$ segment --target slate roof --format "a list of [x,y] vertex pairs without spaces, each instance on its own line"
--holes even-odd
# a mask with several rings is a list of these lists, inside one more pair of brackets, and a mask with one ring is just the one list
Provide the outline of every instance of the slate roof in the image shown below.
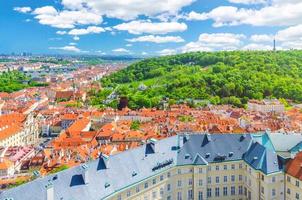
[[[153,176],[177,165],[206,164],[213,162],[221,162],[239,160],[245,159],[252,167],[261,170],[265,173],[270,173],[278,171],[278,166],[270,163],[277,161],[277,157],[274,152],[266,150],[263,146],[258,143],[253,143],[251,135],[239,134],[191,134],[184,136],[175,136],[158,141],[152,141],[146,145],[111,156],[107,159],[104,155],[100,159],[87,163],[84,169],[88,170],[89,179],[88,184],[85,184],[82,176],[83,168],[82,166],[75,167],[43,178],[39,178],[31,182],[9,190],[5,191],[0,194],[0,199],[11,198],[15,200],[46,200],[46,191],[45,186],[52,182],[54,188],[55,199],[66,200],[98,200],[103,199],[124,188],[144,180],[145,178]],[[257,156],[262,162],[254,162],[251,158]]]
[[266,174],[270,174],[272,173],[279,172],[282,168],[282,166],[279,160],[277,153],[273,151],[266,148],[257,142],[254,142],[245,154],[243,158],[250,166],[257,170],[259,170]]
[[[283,152],[287,152],[291,150],[294,147],[300,143],[301,143],[302,139],[302,135],[300,134],[291,134],[277,133],[268,134],[268,135],[273,144],[276,151],[279,152],[279,151]],[[287,142],[284,142],[285,141]]]

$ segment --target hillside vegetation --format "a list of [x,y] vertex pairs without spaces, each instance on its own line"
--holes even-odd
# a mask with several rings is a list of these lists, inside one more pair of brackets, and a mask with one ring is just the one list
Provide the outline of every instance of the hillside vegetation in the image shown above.
[[115,88],[117,93],[121,96],[128,96],[129,100],[129,106],[133,108],[157,106],[162,99],[167,97],[171,103],[184,100],[207,100],[199,102],[210,102],[213,104],[232,104],[239,107],[245,105],[248,99],[281,98],[290,99],[297,102],[302,102],[302,51],[280,51],[276,52],[264,51],[235,51],[231,52],[199,52],[182,54],[178,55],[147,59],[136,63],[122,70],[102,79],[103,86],[108,88],[95,95],[92,99],[92,104],[96,105],[101,103],[104,98]]
[[32,87],[46,86],[46,84],[34,82],[29,80],[31,79],[22,73],[17,71],[11,71],[9,72],[4,72],[0,74],[0,92],[6,92],[10,93],[12,92],[21,90],[25,88]]

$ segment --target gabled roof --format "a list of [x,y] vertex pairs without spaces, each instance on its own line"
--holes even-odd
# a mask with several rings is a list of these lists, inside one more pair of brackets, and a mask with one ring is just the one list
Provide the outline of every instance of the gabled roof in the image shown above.
[[[209,135],[203,134],[186,134],[186,140],[179,140],[185,137],[174,136],[155,142],[151,145],[146,145],[117,154],[105,159],[101,156],[98,160],[86,163],[88,172],[89,180],[89,184],[84,184],[83,181],[81,166],[76,167],[42,178],[37,179],[31,182],[9,190],[0,193],[0,199],[9,198],[14,198],[15,200],[24,199],[37,200],[46,199],[46,192],[45,185],[52,181],[54,191],[54,199],[75,199],[79,200],[83,199],[96,200],[103,199],[127,187],[138,183],[146,179],[177,165],[185,165],[204,164],[228,161],[242,160],[244,158],[251,165],[255,168],[268,173],[279,171],[279,165],[274,163],[279,159],[274,152],[266,150],[265,147],[257,143],[252,144],[252,136],[243,134],[213,134]],[[252,160],[256,156],[261,160],[256,162]],[[146,148],[150,153],[146,155]]]
[[[279,152],[290,152],[292,148],[293,148],[300,143],[301,143],[302,139],[302,135],[300,134],[292,134],[276,133],[275,133],[268,134],[268,135],[273,144],[276,151]],[[285,141],[287,142],[284,142]]]
[[273,151],[266,148],[257,142],[254,142],[245,154],[243,159],[252,167],[257,170],[259,170],[266,174],[270,174],[272,173],[279,172],[280,171],[282,167],[280,165],[278,155]]
[[286,168],[286,172],[290,175],[302,181],[302,152],[298,153],[294,159],[292,159],[287,163]]

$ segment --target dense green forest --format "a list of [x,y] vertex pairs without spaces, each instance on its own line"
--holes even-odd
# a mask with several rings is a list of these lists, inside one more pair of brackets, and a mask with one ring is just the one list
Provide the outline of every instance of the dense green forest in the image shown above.
[[0,92],[8,92],[10,93],[16,91],[21,90],[28,87],[33,87],[46,86],[44,85],[46,84],[34,82],[29,80],[31,79],[22,73],[17,71],[12,71],[10,72],[5,72],[1,74],[0,75]]
[[[127,96],[129,100],[129,107],[134,108],[158,106],[159,102],[165,98],[171,103],[182,101],[202,100],[202,103],[209,102],[213,104],[232,104],[240,107],[247,103],[248,99],[279,98],[290,99],[297,102],[302,102],[302,51],[296,51],[243,51],[201,52],[187,53],[178,55],[147,59],[133,64],[122,70],[102,79],[102,84],[105,89],[98,93],[95,93],[91,100],[92,105],[100,105],[106,97],[109,94],[115,89],[117,94],[121,96]],[[116,100],[109,103],[115,106]]]

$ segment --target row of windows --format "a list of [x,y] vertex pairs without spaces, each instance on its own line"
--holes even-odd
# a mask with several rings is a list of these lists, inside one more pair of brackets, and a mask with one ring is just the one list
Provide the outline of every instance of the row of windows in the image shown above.
[[[232,196],[236,195],[236,187],[234,186],[229,187],[231,188],[225,187],[223,187],[222,190],[222,194],[220,193],[220,189],[222,188],[217,187],[212,190],[212,188],[207,188],[207,196],[208,198],[212,197],[212,195],[216,197],[218,197],[222,195],[223,196],[233,195]],[[243,195],[243,188],[244,187],[240,186],[238,188],[238,195]]]
[[[216,171],[225,170],[230,170],[228,169],[234,170],[236,169],[236,165],[235,164],[231,164],[231,167],[225,164],[226,165],[220,166],[221,165],[216,165],[214,169],[212,167],[213,166],[208,166],[208,171],[212,171],[213,170],[215,169]],[[241,162],[238,166],[239,169],[242,169],[243,165]]]
[[[300,181],[298,180],[295,181],[295,186],[298,187],[300,187]],[[291,182],[291,177],[289,176],[287,176],[287,182]]]
[[[276,196],[276,189],[273,188],[271,191],[271,196],[274,196],[272,197]],[[261,193],[264,194],[265,194],[263,185],[261,188]]]
[[[298,193],[296,193],[295,196],[296,199],[299,200],[300,198],[300,194]],[[290,195],[291,195],[291,191],[290,188],[287,188],[287,194]]]

